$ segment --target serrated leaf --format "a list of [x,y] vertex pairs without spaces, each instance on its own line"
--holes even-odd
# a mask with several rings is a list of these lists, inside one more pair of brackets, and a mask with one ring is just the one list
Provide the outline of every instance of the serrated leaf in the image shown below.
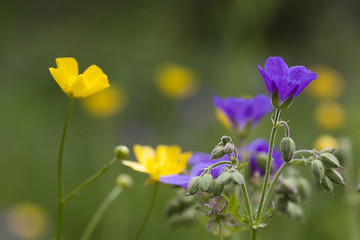
[[231,196],[229,198],[228,205],[228,209],[229,213],[233,215],[238,221],[243,222],[244,220],[239,214],[238,210],[239,208],[239,204],[235,195],[236,194],[231,194]]
[[262,223],[266,223],[267,224],[270,219],[271,219],[274,214],[275,210],[274,207],[272,207],[268,209],[267,210],[261,217],[261,221]]
[[249,162],[248,160],[247,162],[241,163],[242,164],[238,165],[237,170],[240,171],[246,167],[248,166]]

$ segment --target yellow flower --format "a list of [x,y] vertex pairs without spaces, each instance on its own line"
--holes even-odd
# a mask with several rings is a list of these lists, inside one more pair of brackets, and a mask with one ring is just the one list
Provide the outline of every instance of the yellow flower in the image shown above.
[[56,58],[56,62],[57,68],[50,67],[49,70],[54,79],[61,88],[69,97],[80,98],[86,97],[92,95],[101,91],[109,87],[109,83],[107,77],[99,67],[95,65],[92,65],[85,70],[83,74],[79,74],[78,63],[74,58],[70,57],[65,57],[63,58]]
[[134,145],[134,152],[138,162],[124,160],[121,162],[125,165],[130,167],[136,171],[147,173],[149,174],[151,179],[156,181],[160,179],[160,176],[164,176],[173,174],[177,174],[183,171],[185,168],[188,160],[191,155],[191,152],[181,153],[181,150],[179,146],[171,146],[161,145],[157,146],[156,151],[151,147],[149,146]]
[[182,99],[190,96],[194,94],[198,87],[197,80],[195,74],[189,69],[183,66],[171,63],[167,63],[162,65],[156,75],[156,83],[158,87],[161,92],[169,97],[176,99]]
[[323,128],[329,130],[333,130],[342,127],[344,123],[345,117],[345,113],[343,108],[340,104],[330,101],[321,104],[316,108],[316,112],[315,113],[318,124]]
[[333,69],[328,66],[320,66],[312,68],[313,71],[317,73],[317,80],[315,81],[306,88],[309,94],[316,98],[322,99],[327,98],[335,98],[340,96],[343,92],[343,80],[339,73],[337,72]]
[[323,149],[328,147],[336,149],[338,149],[338,145],[339,146],[338,142],[335,138],[330,135],[323,134],[325,135],[321,135],[315,140],[314,147],[319,151]]
[[99,118],[106,118],[112,116],[123,108],[126,102],[126,96],[120,88],[117,88],[112,85],[110,88],[88,97],[83,100],[83,104],[86,110],[92,115]]
[[227,117],[226,116],[220,109],[216,108],[215,109],[215,115],[220,122],[226,127],[226,129],[230,131],[231,129],[231,124]]
[[6,216],[6,221],[10,231],[13,236],[20,239],[41,239],[47,234],[49,226],[48,221],[48,217],[45,210],[40,206],[30,203],[21,203],[14,206],[9,212]]

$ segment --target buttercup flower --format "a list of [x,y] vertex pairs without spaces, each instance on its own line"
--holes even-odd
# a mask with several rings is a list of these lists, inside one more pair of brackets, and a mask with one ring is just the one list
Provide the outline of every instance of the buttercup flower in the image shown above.
[[319,151],[323,150],[322,149],[330,147],[331,148],[338,149],[339,145],[337,139],[330,135],[326,134],[322,135],[321,135],[315,140],[314,147]]
[[334,69],[328,66],[316,66],[310,69],[314,70],[317,74],[317,81],[310,85],[307,89],[309,94],[315,98],[322,99],[333,99],[340,96],[343,92],[344,88],[344,81],[341,75]]
[[[266,160],[268,153],[269,147],[269,143],[265,140],[261,138],[255,140],[248,144],[245,148],[245,152],[249,153],[250,159],[249,166],[250,166],[253,173],[257,172],[261,174],[261,175],[265,175],[265,170]],[[276,171],[281,167],[284,162],[282,159],[281,153],[274,147],[273,153],[272,156],[272,172]]]
[[130,167],[136,171],[147,173],[150,175],[151,180],[157,181],[161,178],[159,177],[165,175],[177,174],[183,171],[186,167],[187,162],[192,153],[191,152],[181,153],[181,150],[179,146],[171,146],[161,145],[157,146],[156,150],[149,146],[134,145],[134,152],[138,162],[124,160],[121,162],[125,165]]
[[317,106],[315,114],[317,122],[322,128],[329,130],[334,130],[339,128],[343,126],[345,119],[345,112],[343,108],[340,104],[330,101],[326,101]]
[[192,70],[180,65],[171,63],[166,64],[162,65],[157,73],[156,78],[156,83],[158,87],[161,92],[169,97],[176,99],[182,99],[188,97],[192,95],[196,92],[198,86],[196,77]]
[[[191,170],[189,174],[176,174],[165,176],[161,176],[160,181],[161,182],[173,185],[183,186],[181,187],[187,188],[189,181],[193,178],[200,175],[205,169],[206,168],[220,161],[230,160],[228,156],[225,156],[219,159],[215,159],[209,160],[211,157],[211,155],[206,153],[196,152],[189,159],[188,164],[192,166]],[[219,176],[226,166],[226,164],[222,164],[213,168],[211,171],[213,178],[215,178]]]
[[263,70],[260,65],[258,68],[265,82],[267,88],[269,92],[272,97],[272,103],[276,108],[283,109],[287,108],[291,102],[309,83],[317,78],[317,74],[307,69],[303,66],[294,66],[289,68],[281,57],[269,57],[265,63],[265,67]]
[[229,126],[236,131],[242,135],[246,135],[251,128],[256,126],[263,116],[272,111],[272,107],[270,99],[266,95],[260,94],[251,99],[245,98],[241,98],[229,97],[222,99],[218,96],[213,97],[213,102],[216,107],[221,113],[221,121],[225,126]]
[[126,96],[120,88],[117,88],[112,85],[110,88],[88,97],[83,100],[83,104],[85,108],[89,113],[95,117],[102,118],[106,118],[111,116],[115,114],[125,106],[126,100]]
[[70,97],[79,98],[83,98],[92,95],[101,91],[109,87],[108,78],[98,66],[92,65],[85,70],[83,74],[79,74],[78,63],[74,58],[70,57],[65,57],[63,58],[56,58],[56,62],[57,68],[50,67],[49,70],[54,79],[64,92]]

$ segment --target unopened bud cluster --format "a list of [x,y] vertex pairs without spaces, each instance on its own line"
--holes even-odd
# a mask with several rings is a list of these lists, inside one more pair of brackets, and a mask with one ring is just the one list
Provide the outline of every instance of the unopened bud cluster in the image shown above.
[[334,150],[329,148],[326,148],[319,152],[319,158],[312,161],[312,165],[311,163],[313,173],[316,178],[320,183],[325,191],[330,192],[328,193],[333,193],[334,188],[334,184],[338,184],[345,185],[344,179],[341,175],[336,169],[341,168],[342,168],[340,164],[338,159],[333,155]]
[[231,137],[227,136],[223,136],[221,139],[221,140],[215,147],[212,151],[211,154],[211,159],[218,159],[226,155],[228,155],[236,151],[236,148],[233,142],[232,141]]

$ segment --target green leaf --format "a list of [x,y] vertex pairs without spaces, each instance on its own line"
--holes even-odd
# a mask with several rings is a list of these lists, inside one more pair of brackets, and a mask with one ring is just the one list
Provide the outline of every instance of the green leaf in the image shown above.
[[249,161],[242,163],[238,165],[237,170],[240,171],[244,169],[244,168],[248,166],[249,162]]
[[238,210],[239,208],[239,204],[235,195],[236,194],[231,194],[231,195],[228,202],[228,209],[229,213],[231,213],[239,222],[243,222],[244,220],[239,214]]

